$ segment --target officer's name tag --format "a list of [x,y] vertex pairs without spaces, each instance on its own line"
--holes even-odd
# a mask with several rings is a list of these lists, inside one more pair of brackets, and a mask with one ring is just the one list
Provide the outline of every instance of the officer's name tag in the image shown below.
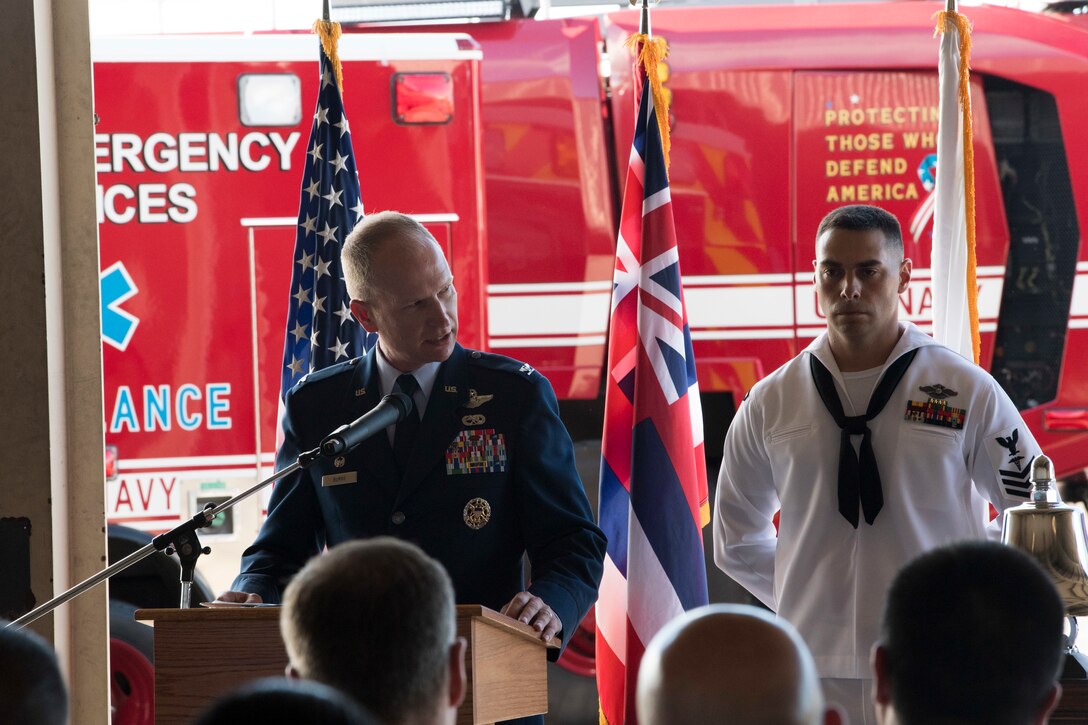
[[348,472],[335,474],[323,475],[321,479],[321,486],[328,487],[349,484],[353,484],[357,482],[357,472]]

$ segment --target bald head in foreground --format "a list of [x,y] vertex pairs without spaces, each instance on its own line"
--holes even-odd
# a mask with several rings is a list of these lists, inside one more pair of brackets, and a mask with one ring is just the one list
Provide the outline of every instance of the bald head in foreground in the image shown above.
[[637,692],[638,717],[642,725],[679,725],[683,723],[727,723],[734,725],[839,725],[842,721],[838,711],[825,705],[813,659],[794,628],[767,611],[744,605],[711,605],[692,610],[669,623],[652,639],[641,662]]

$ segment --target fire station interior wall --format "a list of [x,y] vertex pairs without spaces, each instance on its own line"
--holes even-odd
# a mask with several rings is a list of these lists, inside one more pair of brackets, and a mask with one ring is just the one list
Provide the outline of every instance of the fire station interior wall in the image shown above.
[[[5,361],[0,381],[3,414],[0,418],[0,515],[4,553],[0,574],[6,616],[19,614],[102,569],[105,558],[101,358],[99,333],[97,233],[93,160],[93,117],[87,0],[8,0],[0,28],[0,48],[4,48],[0,76],[5,101],[0,106],[0,125],[4,130],[4,153],[0,155],[0,257],[0,288],[8,305],[0,336]],[[108,723],[109,711],[106,587],[101,585],[32,627],[55,643],[71,687],[71,708],[80,723]]]

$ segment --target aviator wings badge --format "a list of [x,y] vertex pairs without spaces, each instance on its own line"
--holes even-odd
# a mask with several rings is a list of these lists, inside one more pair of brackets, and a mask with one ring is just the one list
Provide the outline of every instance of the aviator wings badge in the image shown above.
[[931,398],[935,400],[943,400],[948,398],[957,396],[958,392],[938,383],[930,386],[920,386],[920,390],[925,393]]
[[483,395],[479,395],[475,389],[469,389],[469,399],[463,406],[470,409],[476,408],[492,400],[494,396],[493,394]]

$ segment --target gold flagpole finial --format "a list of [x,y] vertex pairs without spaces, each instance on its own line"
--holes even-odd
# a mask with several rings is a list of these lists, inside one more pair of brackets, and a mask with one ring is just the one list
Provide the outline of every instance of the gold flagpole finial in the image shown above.
[[[343,96],[343,84],[342,65],[338,53],[338,42],[342,33],[341,24],[329,21],[327,18],[315,21],[312,28],[313,32],[319,36],[323,49],[333,69],[339,91]],[[327,9],[328,0],[325,0]]]
[[659,67],[668,54],[667,42],[662,38],[652,38],[649,14],[650,0],[628,0],[633,7],[637,3],[641,8],[639,31],[627,39],[626,46],[632,49],[636,57],[636,61],[649,81],[651,93],[653,98],[654,112],[658,123],[666,169],[669,165],[669,153],[671,148],[669,122],[669,99],[662,86],[662,74]]

